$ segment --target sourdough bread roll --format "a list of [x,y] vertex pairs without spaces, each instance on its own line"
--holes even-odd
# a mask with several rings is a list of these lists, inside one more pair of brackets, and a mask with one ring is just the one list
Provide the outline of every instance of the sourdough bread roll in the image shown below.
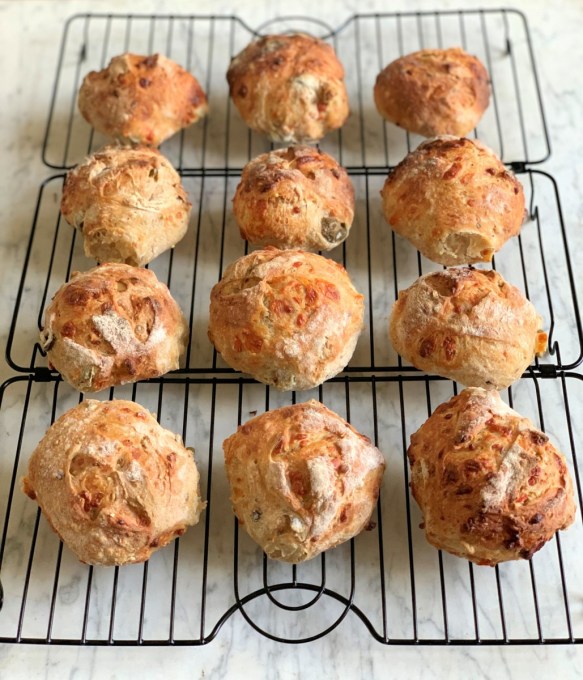
[[174,247],[183,237],[187,230],[191,206],[178,174],[164,156],[155,149],[148,147],[129,147],[109,146],[90,156],[67,174],[62,194],[61,209],[64,219],[83,235],[85,255],[100,262],[121,262],[136,266],[143,266],[168,249]]
[[281,248],[299,248],[312,251],[332,249],[345,240],[348,235],[354,216],[354,189],[346,171],[329,155],[313,147],[297,145],[260,155],[245,166],[233,200],[233,212],[238,224],[242,238],[253,244],[262,246],[271,245]]
[[447,134],[465,136],[475,128],[489,104],[490,92],[489,77],[486,69],[480,61],[460,48],[426,49],[406,55],[390,63],[377,77],[374,88],[374,99],[378,112],[387,120],[411,132],[428,137]]
[[468,386],[503,389],[519,378],[536,355],[546,350],[547,334],[541,330],[542,320],[533,306],[516,287],[508,284],[498,272],[458,268],[430,273],[417,279],[408,289],[400,292],[391,312],[389,327],[390,340],[396,352],[420,370],[452,379]]
[[525,217],[525,201],[522,185],[505,167],[490,149],[477,141],[453,137],[440,137],[422,144],[405,158],[389,175],[381,192],[384,216],[393,230],[407,239],[427,258],[444,265],[452,265],[491,261],[494,254],[512,237],[519,233]]
[[496,391],[468,388],[439,407],[418,431],[412,435],[408,455],[411,466],[411,490],[423,514],[423,523],[427,540],[434,546],[482,565],[495,565],[505,560],[528,559],[560,530],[568,527],[574,520],[576,510],[572,483],[564,457],[532,422],[507,406]]
[[344,70],[336,55],[332,46],[317,38],[299,33],[288,35],[267,35],[253,42],[232,59],[227,75],[231,97],[242,118],[251,129],[264,134],[274,142],[293,143],[320,140],[325,134],[342,126],[349,114],[348,98],[344,81]]
[[95,392],[117,385],[160,376],[179,367],[179,359],[188,344],[188,324],[166,285],[158,281],[153,271],[122,264],[103,264],[84,273],[74,272],[70,280],[58,290],[45,311],[40,340],[41,347],[47,354],[49,365],[58,370],[66,381],[81,392]]
[[248,373],[257,380],[283,390],[304,390],[313,388],[340,372],[350,360],[363,326],[364,298],[355,290],[345,269],[333,261],[316,254],[294,250],[281,251],[272,247],[252,253],[237,260],[226,269],[222,279],[211,290],[210,314],[208,335],[215,348],[232,368]]
[[86,75],[79,91],[78,104],[81,114],[97,131],[123,141],[157,146],[180,130],[196,122],[207,114],[208,108],[206,95],[195,77],[173,61],[160,54],[147,56],[126,53],[112,58],[108,66],[100,71],[93,71]]
[[304,561],[357,535],[369,522],[377,501],[385,465],[381,452],[339,416],[314,400],[267,412],[250,420],[224,442],[225,463],[234,511],[243,527],[271,558],[293,563]]
[[133,402],[118,400],[107,402],[87,400],[63,414],[49,429],[30,457],[27,476],[22,479],[23,492],[38,502],[49,524],[79,560],[88,564],[110,566],[146,561],[153,552],[185,532],[188,526],[195,525],[205,504],[201,501],[199,489],[199,474],[191,451],[185,449],[181,437],[161,427],[147,410]]

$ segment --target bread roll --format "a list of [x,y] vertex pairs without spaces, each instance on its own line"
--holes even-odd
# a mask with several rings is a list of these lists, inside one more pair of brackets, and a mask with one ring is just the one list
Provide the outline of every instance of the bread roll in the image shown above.
[[224,442],[225,463],[234,511],[243,527],[271,558],[293,563],[304,561],[357,535],[368,523],[377,501],[385,465],[381,452],[339,416],[314,400],[268,412],[251,419]]
[[255,245],[272,245],[281,248],[300,248],[306,250],[329,250],[340,244],[348,235],[354,216],[354,189],[346,171],[329,155],[311,146],[291,146],[287,149],[281,149],[260,155],[245,166],[233,200],[233,211],[243,238]]
[[208,109],[206,96],[196,78],[173,61],[160,54],[145,56],[126,53],[112,58],[107,68],[100,71],[93,71],[86,75],[80,88],[78,103],[81,114],[97,131],[124,141],[157,146],[180,130],[196,122],[207,114]]
[[523,558],[528,559],[561,529],[565,529],[573,522],[576,510],[571,479],[564,458],[544,433],[535,428],[532,422],[507,406],[496,391],[468,388],[439,407],[418,431],[412,435],[408,455],[411,466],[411,490],[422,511],[426,538],[432,545],[481,565],[495,565],[503,561]]
[[519,234],[525,215],[525,201],[522,185],[505,167],[490,149],[477,141],[452,137],[441,137],[422,144],[399,164],[388,177],[381,192],[384,216],[395,232],[406,238],[426,257],[440,264],[451,265],[490,261],[494,253],[500,249],[508,239]]
[[199,475],[191,452],[184,447],[181,437],[161,427],[146,409],[132,402],[119,400],[108,402],[87,400],[63,414],[49,429],[30,457],[27,476],[22,479],[23,492],[38,502],[49,524],[79,560],[89,564],[111,566],[146,561],[153,552],[185,532],[186,528],[197,523],[203,506],[199,490]]
[[333,261],[316,254],[293,250],[283,251],[268,247],[240,258],[227,268],[222,279],[211,290],[209,338],[223,358],[231,367],[249,374],[259,381],[273,386],[280,390],[304,390],[313,388],[340,372],[350,360],[363,324],[364,298],[355,290],[345,269]]
[[486,69],[480,61],[460,48],[426,49],[406,55],[390,63],[377,77],[374,89],[374,99],[378,112],[387,120],[411,132],[428,137],[447,134],[465,136],[475,128],[488,106],[490,94],[489,77]]
[[288,143],[304,142],[318,140],[330,131],[342,127],[349,113],[348,98],[344,82],[344,70],[336,55],[332,46],[317,38],[300,33],[289,35],[267,35],[253,42],[232,59],[227,75],[231,97],[245,123],[254,130],[268,136],[272,141]]
[[191,205],[178,174],[164,156],[155,149],[143,146],[134,148],[129,147],[109,146],[90,156],[67,175],[63,190],[61,209],[64,219],[83,234],[85,254],[99,262],[123,262],[130,265],[143,266],[181,240],[186,233]]
[[503,389],[519,378],[537,354],[544,353],[548,336],[541,330],[542,320],[533,306],[518,289],[507,283],[498,272],[458,268],[430,273],[417,279],[408,289],[400,292],[391,312],[389,328],[390,339],[396,352],[420,370],[452,379],[469,386]]
[[179,359],[188,343],[188,325],[167,287],[157,279],[153,271],[114,263],[99,266],[83,273],[74,272],[70,281],[60,288],[45,311],[43,327],[40,336],[41,348],[46,351],[50,365],[58,370],[68,383],[83,392],[95,392],[113,386],[159,376],[179,367]]

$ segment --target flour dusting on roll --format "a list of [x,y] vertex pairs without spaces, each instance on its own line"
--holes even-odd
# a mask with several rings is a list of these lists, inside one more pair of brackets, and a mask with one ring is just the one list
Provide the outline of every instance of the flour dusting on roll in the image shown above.
[[485,271],[466,268],[453,268],[423,275],[407,289],[400,292],[391,312],[389,327],[389,336],[395,351],[420,370],[453,379],[467,386],[503,389],[519,378],[537,354],[541,354],[546,350],[547,335],[542,329],[542,319],[520,290],[505,281],[501,275],[493,270]]
[[560,530],[568,527],[574,520],[576,509],[572,482],[565,459],[550,441],[548,436],[534,426],[532,422],[507,406],[496,391],[469,387],[439,407],[418,431],[412,435],[408,455],[411,466],[411,490],[423,513],[423,525],[427,539],[434,546],[482,565],[494,565],[507,560],[528,559]]
[[243,527],[271,558],[294,563],[310,559],[322,552],[350,539],[366,527],[375,508],[385,466],[382,454],[371,442],[335,413],[315,400],[267,412],[248,421],[224,442],[225,463],[234,511]]
[[188,325],[179,307],[165,284],[159,282],[153,271],[118,263],[109,263],[98,266],[86,272],[74,272],[70,280],[57,291],[45,311],[40,338],[41,348],[46,351],[49,364],[58,370],[66,381],[81,392],[95,392],[114,386],[160,376],[179,367],[179,361],[188,343]]
[[200,499],[199,474],[191,451],[185,448],[180,436],[162,428],[151,414],[137,403],[120,400],[108,401],[85,400],[61,416],[49,429],[31,456],[26,477],[22,481],[23,491],[38,503],[51,527],[80,560],[89,564],[111,566],[145,561],[156,551],[197,523],[204,504]]
[[510,238],[519,234],[525,218],[525,199],[522,185],[490,149],[476,140],[444,136],[423,143],[412,152],[390,173],[381,192],[384,216],[393,230],[408,240],[428,259],[444,265],[456,265],[491,261],[493,256]]
[[264,134],[274,142],[299,143],[319,140],[327,133],[342,126],[349,114],[348,98],[344,81],[344,70],[331,45],[317,38],[304,34],[293,34],[264,36],[253,42],[232,59],[227,75],[231,97],[245,123],[252,129]]
[[211,290],[209,338],[223,358],[231,367],[249,374],[259,381],[283,390],[305,390],[313,388],[340,372],[349,363],[364,323],[364,298],[355,289],[345,269],[338,263],[316,254],[297,250],[280,250],[270,247],[238,259],[226,269],[222,278]]
[[302,145],[296,145],[262,154],[248,163],[243,169],[242,175],[233,200],[233,212],[240,229],[241,236],[252,244],[263,246],[271,245],[280,248],[299,248],[312,251],[329,250],[342,243],[348,236],[354,217],[354,189],[346,171],[329,155],[313,147]]
[[374,88],[374,99],[378,112],[387,120],[411,132],[428,137],[447,134],[465,136],[476,126],[489,105],[490,93],[489,76],[485,67],[478,58],[459,48],[426,49],[406,55],[392,62],[378,74]]

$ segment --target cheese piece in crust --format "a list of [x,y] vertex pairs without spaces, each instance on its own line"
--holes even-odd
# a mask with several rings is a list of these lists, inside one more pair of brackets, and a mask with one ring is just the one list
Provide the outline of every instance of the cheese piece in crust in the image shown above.
[[411,132],[428,137],[447,134],[465,136],[473,130],[488,107],[490,95],[489,77],[486,69],[480,61],[460,48],[426,49],[406,55],[390,63],[377,77],[374,88],[374,99],[377,110],[385,119]]
[[191,451],[185,448],[179,436],[161,427],[147,410],[133,402],[118,400],[107,402],[86,400],[64,414],[51,426],[35,450],[29,462],[28,473],[22,482],[24,492],[38,503],[52,528],[81,561],[90,564],[110,566],[146,561],[153,552],[185,532],[186,528],[197,523],[204,504],[200,499],[199,476]]
[[225,463],[234,511],[243,527],[271,558],[293,563],[304,561],[357,535],[368,523],[377,501],[385,465],[381,452],[339,416],[314,400],[267,412],[250,420],[224,442]]
[[491,261],[494,254],[511,238],[520,232],[525,216],[525,199],[522,185],[489,148],[477,141],[453,137],[440,137],[423,143],[403,160],[389,175],[381,192],[384,216],[393,230],[410,241],[425,257],[440,264],[452,265]]
[[206,95],[195,77],[173,61],[161,54],[147,56],[125,53],[112,58],[106,69],[91,72],[85,76],[79,92],[78,104],[81,115],[99,132],[123,141],[157,146],[180,130],[196,122],[207,114],[208,108]]
[[281,248],[300,248],[306,250],[330,250],[344,241],[348,235],[354,216],[354,189],[346,171],[329,155],[313,147],[298,145],[260,155],[245,166],[233,200],[233,212],[239,226],[242,238],[255,245],[271,245]]
[[180,241],[187,231],[191,205],[178,174],[165,157],[154,148],[109,146],[95,153],[67,174],[62,194],[61,211],[67,222],[78,229],[83,234],[85,254],[99,262],[123,262],[130,265],[143,266]]
[[73,274],[70,281],[58,290],[45,311],[43,326],[40,336],[41,347],[46,351],[50,365],[58,370],[66,381],[81,392],[95,392],[113,386],[160,376],[179,367],[179,359],[188,343],[188,325],[178,305],[172,297],[166,285],[158,281],[153,271],[122,264],[111,263],[98,266],[86,272]]
[[560,530],[566,528],[573,522],[576,510],[571,479],[563,456],[551,443],[547,435],[535,428],[532,422],[507,406],[496,391],[477,388],[468,388],[439,407],[418,431],[412,435],[408,455],[411,466],[411,490],[422,511],[426,538],[432,545],[479,564],[493,566],[503,561],[523,558],[528,559]]
[[259,381],[273,386],[280,390],[304,390],[313,388],[340,372],[350,360],[363,326],[364,298],[355,290],[345,269],[334,261],[316,254],[295,250],[280,250],[270,247],[238,259],[227,268],[222,278],[211,290],[209,338],[223,358],[231,367],[249,374]]
[[253,42],[232,59],[227,75],[231,97],[245,123],[252,129],[268,136],[272,141],[288,143],[307,142],[321,139],[325,134],[342,126],[349,114],[348,98],[344,81],[344,70],[331,45],[317,38],[299,33],[288,35],[267,35]]
[[408,289],[401,291],[392,309],[389,326],[390,339],[395,351],[420,370],[453,379],[467,386],[503,389],[519,378],[537,354],[545,352],[548,335],[541,330],[542,320],[533,306],[517,288],[506,282],[500,274],[492,270],[486,271],[463,268],[453,268],[427,274],[416,280]]

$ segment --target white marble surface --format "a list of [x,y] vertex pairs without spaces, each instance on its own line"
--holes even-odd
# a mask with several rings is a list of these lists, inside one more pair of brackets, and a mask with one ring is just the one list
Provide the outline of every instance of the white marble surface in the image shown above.
[[[321,640],[300,647],[282,646],[255,634],[237,614],[228,621],[215,640],[203,648],[134,648],[120,649],[3,645],[0,650],[0,677],[125,677],[134,672],[150,677],[380,677],[390,672],[396,677],[453,677],[518,678],[552,672],[567,678],[583,676],[583,652],[580,647],[490,647],[478,648],[384,647],[373,640],[356,617],[349,615],[336,631]],[[73,0],[34,1],[0,2],[0,44],[3,78],[0,87],[0,154],[5,172],[0,187],[0,254],[7,265],[0,270],[2,348],[5,341],[39,184],[51,173],[39,160],[63,20],[79,11],[114,11],[237,14],[253,26],[276,15],[308,13],[335,26],[355,11],[432,10],[439,6],[434,0],[383,2],[323,1],[318,5],[302,0],[289,4],[277,1],[245,2],[85,2]],[[528,14],[551,139],[552,157],[542,166],[558,180],[575,271],[583,266],[581,224],[583,216],[580,119],[583,95],[583,72],[570,72],[567,64],[581,62],[580,28],[583,17],[579,0],[552,2],[536,0],[512,3]],[[222,417],[216,433],[212,523],[216,523],[210,557],[218,567],[210,578],[207,629],[231,600],[223,581],[231,578],[230,518],[220,468],[218,443],[235,425]],[[418,542],[416,560],[419,595],[419,632],[421,636],[442,635],[441,601],[435,599],[436,552]],[[471,613],[467,607],[467,567],[462,561],[444,556],[452,637],[471,636]],[[75,604],[84,594],[84,571],[65,552],[56,621],[59,635],[76,634]],[[541,609],[549,626],[547,636],[563,631],[554,552],[549,545],[537,558],[537,575],[541,576]],[[151,567],[146,632],[155,637],[167,620],[167,612],[158,612],[156,603],[167,602],[169,550],[161,552]],[[402,472],[395,466],[394,475],[387,475],[384,492],[388,499],[382,515],[386,530],[402,531]],[[140,567],[121,577],[121,603],[116,626],[130,634],[141,581]],[[390,386],[379,390],[382,449],[400,448],[400,427],[394,428],[395,398]],[[200,452],[208,445],[208,396],[191,389],[189,435],[195,438]],[[185,634],[195,634],[199,574],[194,570],[191,581],[183,580],[178,618]],[[386,559],[397,588],[390,589],[388,604],[408,611],[399,598],[408,596],[409,580],[400,553],[387,546]],[[6,449],[14,447],[14,419],[20,420],[24,391],[16,386],[6,393],[1,426]],[[49,392],[41,386],[32,393],[31,412],[40,417],[28,427],[23,450],[29,450],[46,425]],[[550,388],[545,394],[545,426],[566,447],[561,395]],[[524,611],[520,586],[529,573],[516,565],[503,571],[507,611]],[[97,575],[92,597],[96,603],[89,626],[94,635],[102,634],[107,603],[99,595],[108,591],[108,575]],[[583,557],[581,522],[562,538],[563,557],[574,574]],[[210,234],[221,214],[222,190],[206,186],[202,236]],[[562,347],[569,348],[569,306],[564,279],[557,273],[554,302],[566,321],[558,331]],[[25,545],[19,553],[17,535],[5,557],[5,574],[17,582],[27,556]],[[43,532],[34,566],[40,568],[54,558],[58,545],[49,532]],[[365,391],[355,399],[352,420],[366,432],[371,395]],[[583,636],[582,584],[579,578],[571,604],[575,635]],[[179,430],[181,394],[166,398],[164,410],[166,424]],[[498,624],[487,604],[480,607],[480,630],[484,637],[499,635]],[[29,531],[34,518],[33,505],[20,498],[14,502],[14,516]],[[374,610],[375,586],[358,580],[356,604]],[[201,550],[202,532],[196,529],[185,536],[181,554],[195,558]],[[536,419],[531,385],[515,392],[518,407]],[[358,542],[357,558],[364,561],[358,575],[367,578],[367,560],[375,546],[367,535]],[[532,635],[532,621],[509,615],[509,635]],[[355,277],[362,275],[363,253],[356,240],[347,253]],[[262,408],[263,388],[246,390],[245,409]],[[30,635],[44,635],[46,621],[29,616],[24,629]],[[343,394],[340,388],[327,388],[324,398],[342,413]],[[373,340],[379,363],[390,360],[379,327]],[[30,594],[41,610],[53,587],[50,581]],[[410,636],[406,615],[400,620],[390,619],[391,635]],[[23,313],[19,342],[25,345],[36,319]],[[493,571],[477,569],[476,586],[489,593]],[[541,212],[553,200],[543,179],[537,191]],[[518,254],[510,249],[499,265],[512,276]],[[341,579],[342,556],[330,559],[330,579]],[[387,300],[374,295],[374,314],[386,318]],[[255,552],[243,537],[241,546],[243,565],[254,558]],[[439,8],[476,7],[475,3],[445,1]],[[358,363],[368,363],[368,342],[359,345]],[[551,272],[561,267],[560,253],[550,253]],[[364,80],[373,78],[375,64],[362,64]],[[1,467],[0,495],[7,492],[6,466]],[[386,270],[381,255],[372,261],[381,277]],[[59,403],[63,408],[76,398],[65,390]],[[154,396],[145,389],[139,401],[155,404]],[[226,259],[235,257],[241,244],[232,242]],[[221,404],[237,398],[224,387]],[[204,366],[204,346],[192,348]],[[483,0],[480,7],[500,7],[502,3]],[[579,385],[572,395],[581,404],[583,389]],[[434,405],[441,399],[439,386],[431,393]],[[2,362],[0,378],[13,374]],[[583,299],[583,281],[577,277],[579,299]],[[377,149],[373,132],[366,148]],[[360,230],[367,218],[360,204]],[[30,279],[31,301],[36,294],[35,281]],[[216,272],[203,273],[208,286]],[[6,624],[6,609],[0,616],[0,630]],[[15,356],[30,357],[19,345]],[[217,122],[216,141],[220,152],[220,126]],[[49,211],[53,196],[49,191],[46,198]],[[536,289],[536,266],[530,284]],[[408,422],[410,432],[420,423]],[[404,266],[404,280],[412,273]]]

